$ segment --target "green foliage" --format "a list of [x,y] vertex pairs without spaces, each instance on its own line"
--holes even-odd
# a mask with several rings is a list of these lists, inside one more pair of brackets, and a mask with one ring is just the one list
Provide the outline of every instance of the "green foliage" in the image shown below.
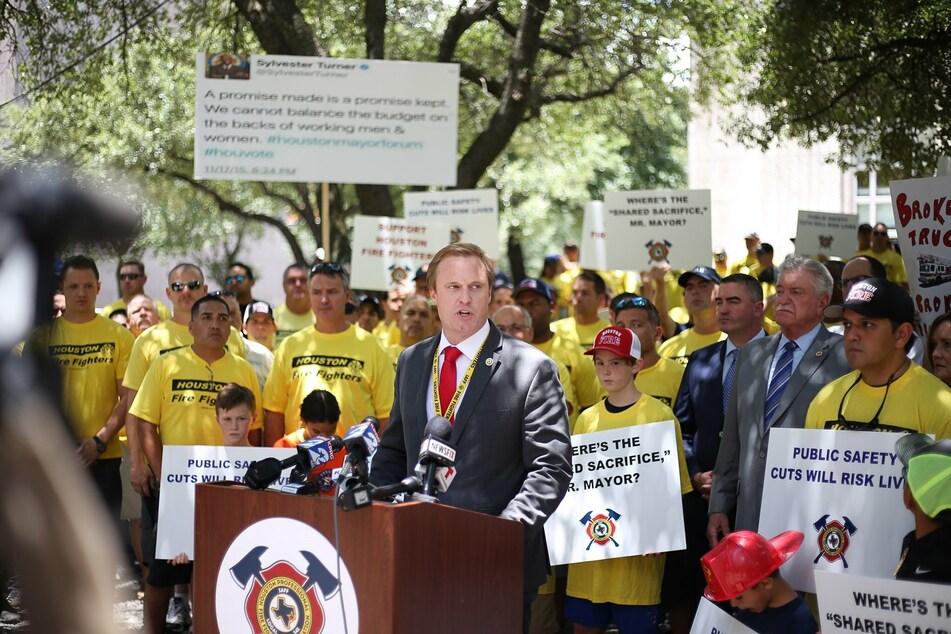
[[932,174],[939,156],[951,153],[951,115],[945,106],[951,86],[951,5],[947,0],[868,0],[860,3],[841,0],[776,0],[764,3],[752,3],[741,12],[744,28],[734,50],[737,68],[743,72],[732,86],[737,91],[731,102],[746,108],[734,126],[741,139],[764,148],[781,138],[792,137],[809,146],[832,138],[838,142],[841,151],[835,158],[844,168],[863,163],[893,176]]

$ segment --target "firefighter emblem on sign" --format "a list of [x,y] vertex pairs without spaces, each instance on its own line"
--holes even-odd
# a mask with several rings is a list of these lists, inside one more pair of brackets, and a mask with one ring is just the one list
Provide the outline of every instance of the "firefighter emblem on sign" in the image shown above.
[[617,547],[620,545],[614,537],[617,527],[616,521],[622,516],[612,509],[606,509],[604,513],[593,515],[593,511],[587,512],[580,520],[581,524],[585,527],[586,534],[590,539],[586,550],[590,550],[592,545],[605,546],[608,542],[612,543]]
[[850,538],[856,533],[858,529],[847,516],[843,516],[842,521],[837,520],[829,521],[828,513],[817,520],[813,525],[818,534],[817,539],[819,551],[814,560],[814,564],[818,563],[821,558],[825,558],[829,563],[841,560],[844,568],[848,568],[848,561],[844,558],[850,544]]
[[662,262],[669,263],[668,258],[670,247],[673,247],[672,243],[667,240],[660,241],[650,241],[645,244],[650,257],[649,264]]

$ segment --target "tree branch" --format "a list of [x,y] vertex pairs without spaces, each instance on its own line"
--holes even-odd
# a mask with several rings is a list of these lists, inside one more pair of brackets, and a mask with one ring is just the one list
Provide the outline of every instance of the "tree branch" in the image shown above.
[[282,234],[293,253],[296,261],[304,261],[303,251],[295,236],[285,224],[276,218],[264,214],[247,211],[232,201],[228,200],[207,184],[197,180],[187,174],[159,167],[155,172],[186,184],[209,197],[217,205],[220,210],[234,215],[247,221],[260,222],[277,228]]
[[502,82],[496,79],[487,76],[485,72],[471,64],[464,62],[460,62],[460,77],[478,86],[484,91],[498,98],[502,97],[504,86]]
[[597,89],[591,90],[581,93],[561,93],[550,95],[540,95],[532,105],[536,107],[553,103],[576,103],[598,98],[613,94],[617,91],[618,87],[627,79],[643,69],[642,64],[638,63],[627,68],[615,75],[607,85]]
[[366,0],[364,14],[365,38],[367,57],[371,59],[384,59],[385,46],[385,29],[387,21],[386,6],[385,0]]
[[463,34],[474,24],[487,19],[498,10],[498,0],[481,0],[472,7],[467,7],[466,0],[461,0],[458,10],[448,22],[440,43],[436,62],[452,62],[456,47]]
[[249,23],[265,51],[270,54],[274,54],[329,57],[329,54],[316,39],[314,32],[294,0],[233,0],[234,4]]
[[[549,51],[565,58],[570,58],[583,42],[579,41],[574,42],[570,45],[563,45],[546,38],[539,38],[540,49]],[[517,29],[515,25],[510,22],[497,10],[492,16],[505,33],[513,37],[517,36]]]

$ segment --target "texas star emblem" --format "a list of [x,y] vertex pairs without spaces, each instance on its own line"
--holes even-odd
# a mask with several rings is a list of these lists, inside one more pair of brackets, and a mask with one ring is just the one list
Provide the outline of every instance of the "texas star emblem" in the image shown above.
[[609,542],[613,543],[617,548],[620,545],[614,537],[617,527],[616,522],[622,516],[612,509],[606,509],[604,513],[600,513],[594,516],[592,511],[587,512],[580,520],[581,523],[585,528],[586,535],[590,538],[586,551],[590,549],[592,545],[596,544],[600,546],[604,546]]

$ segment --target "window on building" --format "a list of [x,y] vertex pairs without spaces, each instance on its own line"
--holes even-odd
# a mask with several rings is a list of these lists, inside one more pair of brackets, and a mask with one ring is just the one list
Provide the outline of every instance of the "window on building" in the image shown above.
[[856,172],[854,176],[855,195],[854,200],[855,212],[858,216],[859,223],[867,223],[873,225],[880,222],[885,224],[890,229],[895,229],[895,224],[888,179],[874,171],[866,170]]

